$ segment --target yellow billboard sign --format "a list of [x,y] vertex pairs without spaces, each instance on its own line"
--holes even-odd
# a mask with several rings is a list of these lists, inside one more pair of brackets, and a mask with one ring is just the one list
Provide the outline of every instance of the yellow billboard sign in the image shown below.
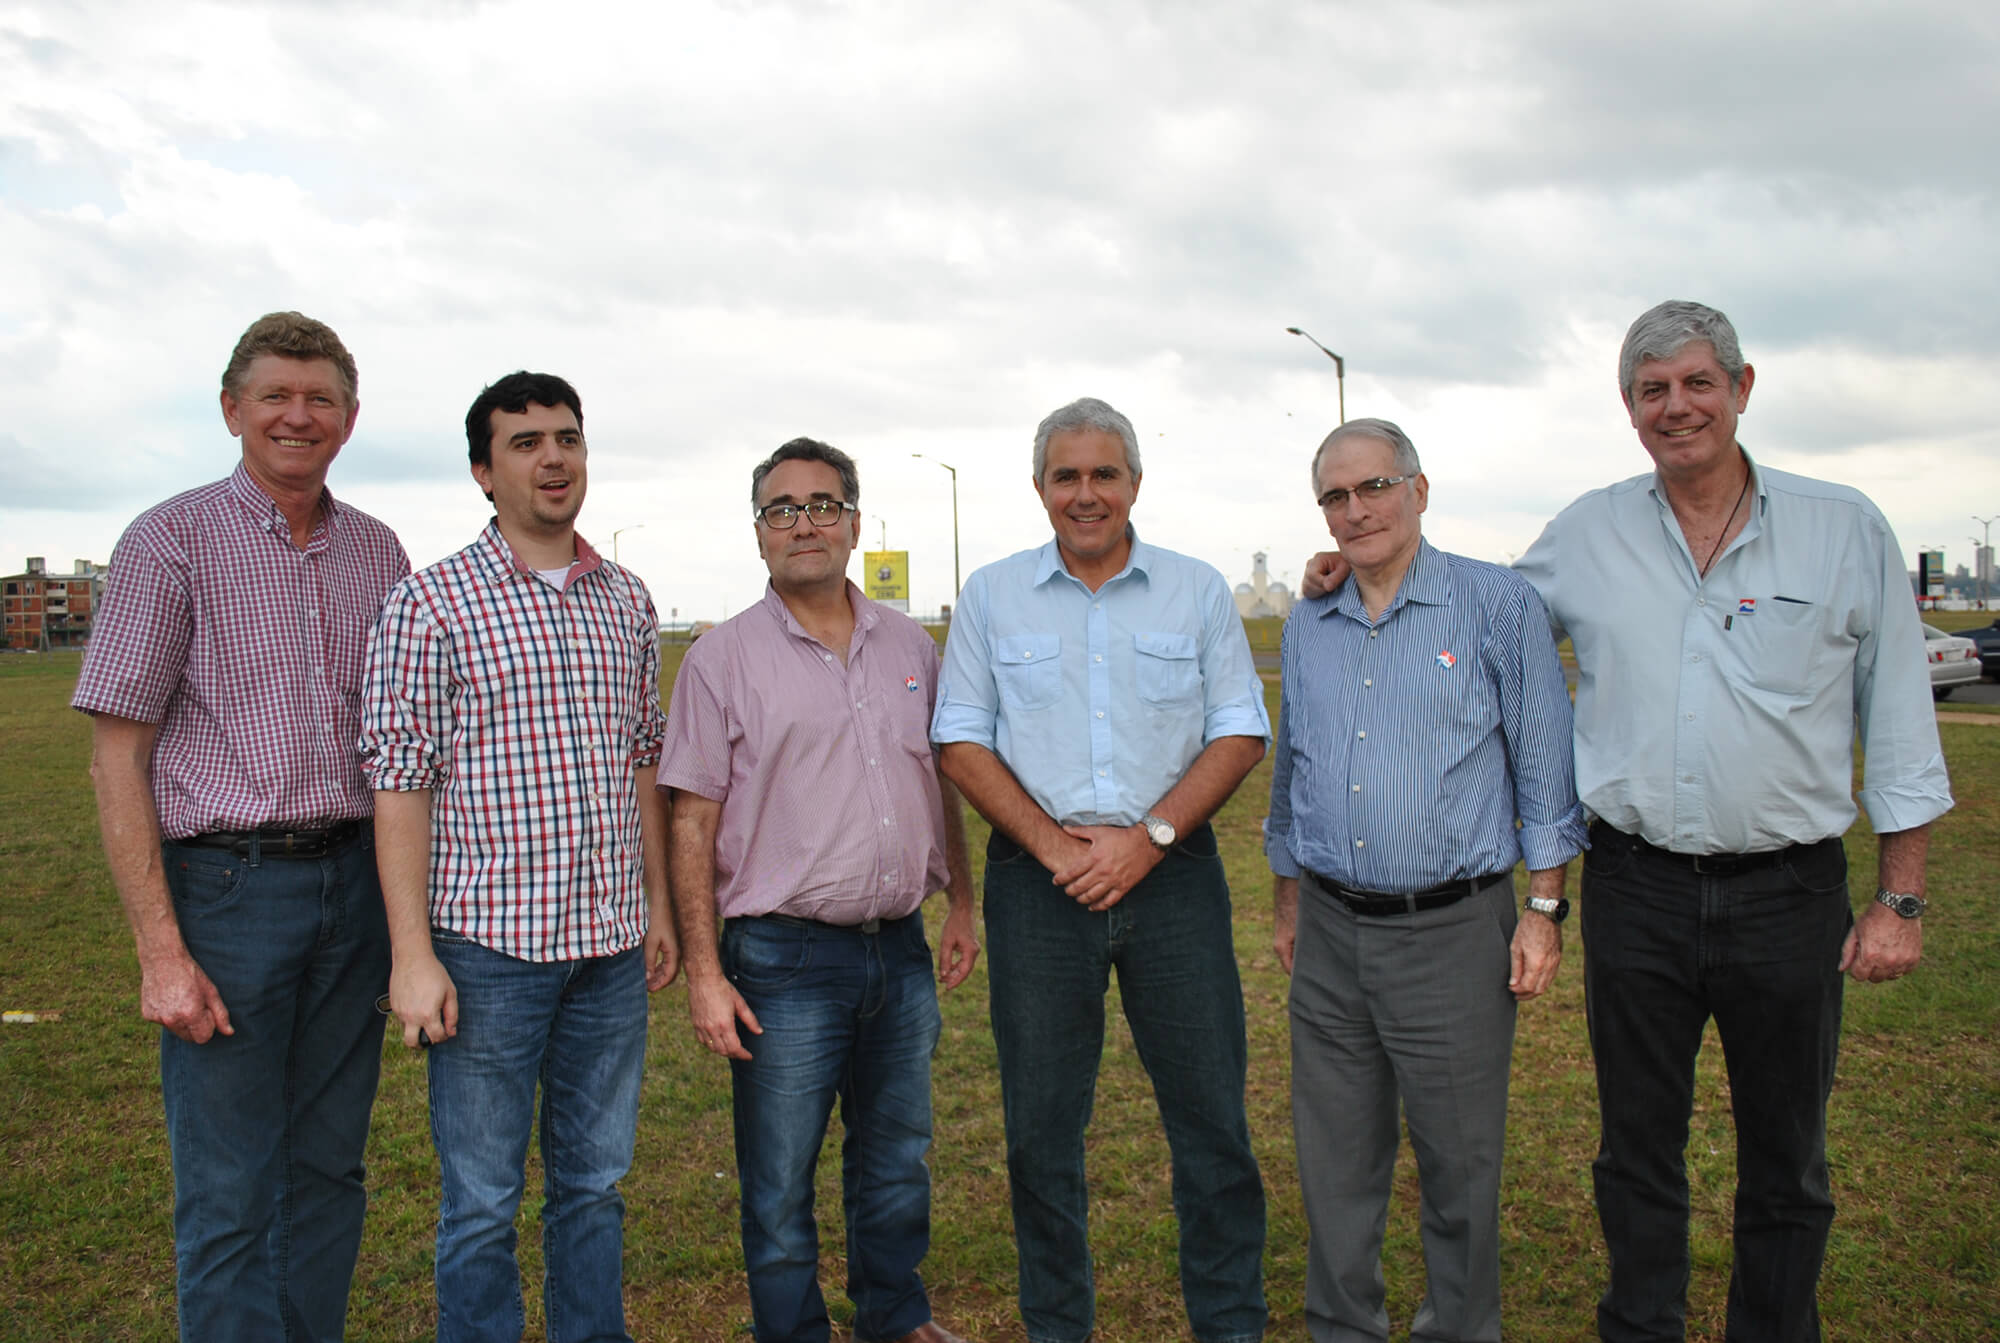
[[864,591],[867,597],[904,612],[909,611],[908,551],[877,550],[865,553]]

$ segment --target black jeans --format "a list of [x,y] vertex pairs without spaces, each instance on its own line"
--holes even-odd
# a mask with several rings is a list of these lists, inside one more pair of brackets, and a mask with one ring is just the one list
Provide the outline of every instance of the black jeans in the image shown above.
[[1681,1341],[1690,1268],[1685,1153],[1697,1054],[1708,1017],[1717,1022],[1730,1082],[1737,1147],[1734,1251],[1725,1336],[1732,1343],[1792,1343],[1820,1338],[1815,1292],[1833,1212],[1825,1154],[1825,1110],[1835,1071],[1843,999],[1838,957],[1851,920],[1844,854],[1837,838],[1797,848],[1765,866],[1725,876],[1698,874],[1689,863],[1598,823],[1585,863],[1582,899],[1587,1017],[1597,1073],[1602,1134],[1592,1175],[1612,1273],[1598,1310],[1599,1336],[1608,1343]]

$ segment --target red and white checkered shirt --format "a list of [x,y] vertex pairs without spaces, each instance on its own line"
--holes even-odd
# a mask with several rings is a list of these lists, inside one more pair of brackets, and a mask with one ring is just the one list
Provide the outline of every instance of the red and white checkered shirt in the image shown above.
[[283,513],[240,465],[229,478],[177,496],[143,513],[128,527],[113,554],[106,591],[72,703],[76,709],[158,724],[151,781],[163,834],[172,840],[210,831],[285,825],[311,826],[373,815],[373,801],[358,760],[359,696],[365,642],[388,590],[411,569],[406,554],[389,527],[323,492],[321,515],[303,551],[294,545]]
[[658,617],[643,583],[577,538],[577,558],[560,593],[520,563],[494,523],[468,548],[408,578],[391,592],[368,646],[361,733],[364,772],[377,791],[432,791],[429,900],[431,924],[518,959],[545,962],[609,956],[641,943],[648,925],[635,769],[657,763],[665,723],[659,700]]

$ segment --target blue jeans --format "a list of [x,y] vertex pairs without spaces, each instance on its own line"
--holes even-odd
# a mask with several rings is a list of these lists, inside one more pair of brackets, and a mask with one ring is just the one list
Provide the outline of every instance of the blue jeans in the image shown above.
[[932,1315],[918,1266],[929,1248],[930,1176],[924,1160],[932,1139],[930,1062],[942,1024],[921,913],[883,923],[877,933],[773,917],[728,920],[720,943],[723,970],[759,1020],[763,1034],[740,1033],[752,1060],[732,1060],[735,1145],[741,1191],[741,1232],[757,1343],[825,1343],[831,1330],[817,1276],[819,1247],[813,1208],[815,1167],[836,1096],[845,1132],[842,1148],[849,1296],[856,1309],[855,1336],[863,1340],[896,1339],[921,1327]]
[[181,1337],[186,1340],[262,1339],[339,1340],[366,1207],[363,1157],[380,1065],[383,1019],[374,1002],[388,987],[389,944],[372,840],[364,835],[324,859],[279,858],[167,843],[162,848],[167,883],[187,949],[220,993],[235,1032],[196,1046],[162,1031],[161,1080],[175,1180],[175,1233]]
[[1000,1067],[1023,1323],[1033,1343],[1083,1343],[1094,1326],[1094,1288],[1088,1240],[1084,1143],[1101,1055],[1109,971],[1116,966],[1125,1014],[1153,1088],[1171,1151],[1184,1303],[1194,1335],[1204,1343],[1260,1339],[1267,1321],[1261,1261],[1265,1238],[1265,1197],[1245,1114],[1246,1033],[1228,890],[1212,829],[1205,825],[1182,841],[1125,899],[1104,913],[1090,912],[1065,895],[1033,857],[996,830],[989,847],[984,889],[990,975],[990,1008]]
[[516,959],[449,932],[433,929],[433,948],[457,988],[458,1034],[428,1052],[430,1118],[442,1184],[436,1262],[439,1343],[520,1339],[524,1317],[514,1222],[525,1183],[525,1158],[540,1088],[540,1140],[544,1169],[544,1302],[549,1343],[626,1340],[622,1299],[622,1198],[616,1186],[632,1162],[646,1037],[647,1007],[643,954],[638,946],[605,958],[539,963]]
[[1851,924],[1844,854],[1837,839],[1791,851],[1786,860],[1736,875],[1707,876],[1602,824],[1594,826],[1583,878],[1586,1010],[1597,1073],[1602,1134],[1593,1174],[1611,1279],[1598,1307],[1599,1336],[1614,1343],[1676,1343],[1684,1337],[1685,1297],[1690,1275],[1689,1194],[1684,1161],[1698,1052],[1708,1017],[1717,1023],[1730,1083],[1737,1142],[1734,1254],[1725,1329],[1729,1343],[1810,1343],[1820,1337],[1815,1290],[1833,1215],[1825,1142],[1825,1110],[1834,1076],[1842,1010],[1841,945]]

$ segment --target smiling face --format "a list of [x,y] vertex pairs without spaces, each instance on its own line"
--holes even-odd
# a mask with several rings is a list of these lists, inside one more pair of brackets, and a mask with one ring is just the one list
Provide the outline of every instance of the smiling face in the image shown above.
[[325,359],[300,360],[269,354],[254,359],[233,392],[221,392],[221,409],[230,432],[241,439],[244,464],[252,478],[273,497],[319,493],[329,467],[352,432],[358,412],[333,361]]
[[1632,424],[1663,478],[1673,481],[1697,478],[1730,465],[1737,458],[1736,421],[1747,406],[1755,371],[1747,364],[1733,389],[1710,344],[1694,340],[1668,359],[1643,361],[1636,367],[1626,400]]
[[489,461],[471,465],[472,476],[492,499],[503,533],[509,537],[566,538],[584,501],[587,483],[587,447],[574,412],[567,406],[547,406],[529,401],[522,412],[495,410],[488,415],[491,435]]
[[[760,521],[753,522],[760,555],[764,558],[774,586],[781,595],[797,595],[844,587],[847,563],[859,539],[860,513],[844,511],[838,520],[821,526],[802,510],[789,530],[778,530]],[[758,508],[787,503],[801,507],[817,499],[846,502],[839,472],[829,463],[809,460],[784,460],[775,465],[764,478],[756,501]]]
[[1344,502],[1322,506],[1330,533],[1356,574],[1372,582],[1379,577],[1398,581],[1421,543],[1420,518],[1427,506],[1428,479],[1421,473],[1373,498],[1357,488],[1364,481],[1398,477],[1394,448],[1387,441],[1355,434],[1337,439],[1323,450],[1316,484],[1321,495],[1337,487],[1350,492]]
[[1107,578],[1121,569],[1129,553],[1127,528],[1141,480],[1129,470],[1123,441],[1115,433],[1093,429],[1058,431],[1048,438],[1043,477],[1035,484],[1054,530],[1065,565],[1080,579],[1092,573]]

